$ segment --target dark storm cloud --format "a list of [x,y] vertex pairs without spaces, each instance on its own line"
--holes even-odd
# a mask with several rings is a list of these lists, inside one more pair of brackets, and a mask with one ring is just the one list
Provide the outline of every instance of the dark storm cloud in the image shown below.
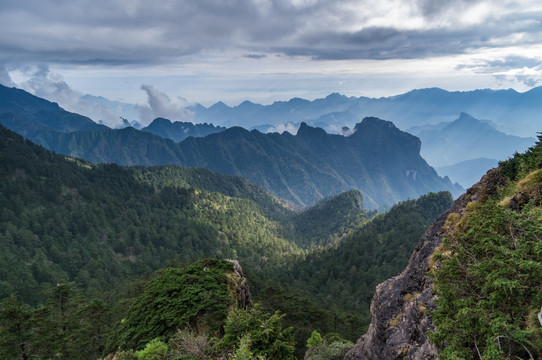
[[[516,12],[511,10],[514,4],[498,6],[485,1],[455,0],[447,1],[431,0],[380,2],[361,0],[328,1],[318,0],[234,0],[226,1],[204,0],[185,1],[97,0],[92,1],[28,0],[29,1],[3,1],[0,13],[0,60],[5,62],[15,58],[22,61],[72,62],[78,64],[90,64],[115,65],[175,62],[186,56],[202,56],[209,53],[226,54],[231,51],[264,56],[269,53],[279,52],[285,55],[305,55],[317,59],[374,59],[413,58],[461,53],[482,47],[503,46],[514,41],[506,38],[515,33],[530,32],[530,37],[520,41],[531,42],[541,41],[541,13],[525,11],[526,2]],[[374,19],[386,19],[387,11],[400,10],[398,17],[389,17],[389,23],[371,24]],[[497,7],[497,13],[483,13],[486,7]],[[465,21],[461,20],[469,11],[473,14]],[[415,17],[419,23],[406,26]],[[379,8],[381,4],[393,6],[389,8]]]
[[391,59],[408,59],[460,54],[468,50],[482,46],[485,36],[485,30],[480,30],[477,36],[473,36],[473,29],[441,30],[430,29],[422,32],[411,30],[399,30],[394,28],[376,27],[370,27],[357,32],[335,33],[324,33],[312,34],[301,42],[306,47],[281,48],[277,50],[291,55],[306,55],[318,59],[329,59],[333,60],[348,59],[376,59],[380,60]]

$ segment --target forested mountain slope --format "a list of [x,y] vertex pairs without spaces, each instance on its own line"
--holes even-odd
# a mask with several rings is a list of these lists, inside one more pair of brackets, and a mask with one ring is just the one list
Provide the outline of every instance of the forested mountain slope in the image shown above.
[[369,324],[369,307],[376,285],[386,279],[399,273],[407,263],[412,250],[418,242],[420,236],[430,224],[452,204],[452,198],[448,192],[428,194],[417,199],[399,203],[383,214],[379,214],[347,236],[334,247],[314,250],[301,261],[297,261],[292,269],[280,274],[281,279],[307,292],[323,306],[330,309],[336,307],[363,315],[361,329]]
[[[13,294],[30,303],[36,303],[41,291],[59,282],[76,281],[90,292],[96,294],[111,288],[120,282],[138,275],[147,274],[169,262],[185,263],[204,256],[214,256],[239,259],[262,268],[271,259],[280,264],[280,258],[301,253],[299,247],[279,234],[284,224],[266,217],[265,212],[253,201],[209,192],[191,187],[153,186],[137,179],[142,175],[135,170],[114,165],[94,165],[52,153],[27,141],[2,127],[0,139],[1,172],[0,191],[2,210],[0,217],[0,270],[2,282],[0,297],[4,298]],[[269,197],[266,201],[269,212],[279,213],[280,204]],[[265,197],[263,191],[259,190],[259,198]],[[224,183],[233,178],[225,178]]]
[[445,190],[459,196],[463,189],[459,186],[455,186],[446,178],[441,178],[420,156],[420,140],[399,130],[390,122],[373,118],[366,118],[355,126],[356,133],[348,137],[328,134],[323,129],[311,127],[303,123],[295,136],[288,133],[280,134],[264,134],[235,127],[201,138],[190,137],[178,144],[171,140],[132,128],[114,130],[95,124],[89,128],[90,119],[79,117],[69,132],[66,128],[75,114],[68,113],[50,103],[56,112],[43,114],[40,110],[44,101],[25,93],[19,97],[22,90],[3,88],[14,99],[23,98],[26,107],[23,112],[16,106],[11,106],[9,111],[0,112],[0,123],[39,144],[58,153],[81,158],[94,163],[114,163],[122,165],[160,165],[173,164],[185,167],[202,167],[225,174],[242,176],[260,185],[277,196],[300,206],[312,205],[323,198],[353,189],[359,190],[363,194],[365,206],[372,209],[388,208],[399,201],[417,197],[428,192]]
[[462,196],[427,230],[403,272],[379,285],[371,305],[371,324],[368,331],[345,359],[385,358],[390,359],[479,359],[534,359],[542,357],[542,328],[537,318],[542,300],[542,235],[542,140],[525,153],[516,155],[488,173]]
[[[340,302],[337,307],[324,309],[326,294],[311,295],[309,287],[296,289],[295,279],[280,274],[279,269],[291,269],[296,260],[304,257],[309,249],[317,244],[327,246],[349,239],[343,235],[367,223],[368,216],[362,206],[363,200],[359,192],[352,191],[329,198],[300,213],[292,212],[258,186],[242,178],[217,174],[204,169],[182,169],[174,166],[126,168],[115,165],[94,165],[78,159],[57,155],[28,141],[6,129],[0,127],[0,199],[2,206],[0,218],[0,294],[3,311],[22,309],[29,305],[37,308],[31,311],[32,319],[42,313],[54,316],[59,308],[47,306],[58,293],[73,296],[73,315],[95,330],[102,328],[104,332],[93,340],[93,352],[103,347],[114,320],[123,314],[130,299],[139,294],[142,286],[131,282],[147,277],[155,270],[167,265],[186,264],[203,257],[238,258],[253,281],[256,296],[270,313],[279,308],[287,315],[284,319],[287,326],[295,325],[296,354],[302,354],[307,336],[316,328],[324,333],[339,332],[343,337],[354,338],[363,326],[358,316]],[[65,337],[61,346],[92,346],[79,338],[87,330],[73,323],[73,336]],[[405,218],[414,219],[417,207],[423,212],[431,208],[424,206],[416,207],[417,202],[407,202],[396,207],[405,209]],[[430,195],[436,206],[450,196]],[[387,256],[395,257],[392,252],[402,247],[389,247]],[[98,298],[97,302],[80,300],[83,295],[89,298]],[[370,266],[373,272],[384,263],[379,262]],[[315,269],[311,268],[303,272],[310,277]],[[318,268],[313,275],[321,278]],[[321,260],[327,259],[323,249]],[[389,221],[390,226],[400,221]],[[336,281],[332,275],[328,282]],[[322,269],[329,265],[321,263]]]
[[399,130],[390,122],[374,118],[366,118],[356,126],[356,132],[348,137],[327,134],[324,130],[302,124],[296,136],[287,133],[279,134],[263,134],[257,131],[249,131],[239,128],[231,128],[223,132],[202,138],[190,138],[180,144],[183,156],[183,165],[198,166],[202,165],[217,172],[241,175],[263,186],[278,196],[301,205],[311,204],[324,197],[352,189],[358,189],[363,195],[366,208],[388,207],[399,201],[417,197],[430,191],[447,190],[457,195],[461,190],[450,183],[448,179],[439,177],[436,173],[419,155],[420,143],[418,139]]
[[[352,192],[318,205],[319,216],[313,219],[287,209],[260,187],[240,177],[222,175],[203,169],[183,169],[173,166],[149,168],[128,168],[115,165],[95,165],[76,159],[54,154],[23,139],[5,128],[1,128],[0,145],[1,170],[0,195],[2,210],[0,217],[0,271],[2,276],[1,299],[13,294],[34,305],[40,297],[39,292],[58,282],[76,281],[91,293],[96,294],[111,288],[125,280],[151,272],[169,262],[187,263],[203,256],[213,256],[239,259],[250,269],[263,269],[269,264],[276,267],[291,257],[301,255],[302,248],[329,241],[332,235],[359,225],[366,218],[359,193]],[[319,228],[320,238],[313,233],[305,233],[304,228]],[[339,209],[343,218],[337,223],[336,213]]]

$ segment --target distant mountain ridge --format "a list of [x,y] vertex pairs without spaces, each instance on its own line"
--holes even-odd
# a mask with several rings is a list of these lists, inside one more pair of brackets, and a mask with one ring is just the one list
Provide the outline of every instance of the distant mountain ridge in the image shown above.
[[53,103],[41,98],[34,96],[23,90],[14,88],[10,88],[0,85],[0,123],[14,131],[19,133],[26,137],[36,137],[38,133],[42,134],[48,131],[68,132],[79,130],[100,130],[107,129],[107,127],[96,123],[89,118],[81,115],[65,111],[57,103]]
[[329,134],[320,128],[314,128],[302,123],[296,136],[287,133],[281,134],[263,134],[256,130],[250,131],[237,127],[202,138],[190,138],[179,144],[183,157],[183,166],[202,166],[218,172],[243,176],[263,186],[279,197],[286,199],[303,206],[311,204],[322,198],[352,189],[361,190],[366,208],[388,207],[399,201],[417,197],[430,191],[447,190],[458,196],[462,189],[454,185],[447,179],[440,178],[432,168],[419,156],[420,144],[419,139],[396,128],[391,122],[373,118],[367,118],[355,126],[356,132],[348,137]]
[[535,143],[535,138],[520,137],[506,134],[497,130],[489,122],[477,119],[466,113],[461,113],[458,119],[451,122],[439,124],[432,128],[409,129],[408,131],[421,139],[422,143],[421,155],[433,166],[449,166],[462,161],[480,158],[493,158],[499,160],[504,160],[510,157],[516,152],[523,152]]
[[224,131],[227,128],[205,123],[201,124],[195,124],[188,122],[181,122],[177,121],[173,122],[164,118],[157,118],[150,124],[140,130],[148,132],[164,138],[173,140],[175,142],[180,142],[191,136],[200,137],[206,136],[213,133]]
[[[63,132],[51,127],[44,127],[38,132],[26,133],[12,123],[5,126],[58,153],[82,158],[89,161],[127,165],[160,165],[173,164],[185,167],[202,167],[225,174],[242,176],[260,185],[277,196],[301,206],[311,205],[321,199],[348,190],[357,189],[362,193],[366,207],[372,209],[391,206],[399,201],[417,197],[428,192],[446,190],[458,196],[462,188],[453,185],[448,179],[440,177],[420,156],[420,143],[419,139],[396,128],[391,122],[373,118],[367,118],[356,125],[354,134],[348,137],[329,134],[322,129],[302,124],[296,136],[289,134],[265,134],[236,127],[201,138],[190,137],[180,143],[129,127],[115,130],[94,123],[94,128],[77,131]],[[23,113],[17,115],[21,121],[40,123],[41,119],[34,111],[30,117]],[[68,113],[57,107],[56,118],[64,121]],[[35,99],[31,98],[27,102],[29,112]],[[90,122],[88,118],[80,117]]]
[[520,137],[506,134],[497,130],[490,121],[477,119],[466,113],[461,113],[457,120],[431,125],[419,126],[408,129],[407,131],[419,137],[422,142],[421,155],[431,165],[438,169],[440,174],[460,183],[465,188],[472,186],[488,170],[497,165],[498,161],[506,160],[517,152],[523,152],[535,143],[535,138],[527,137]]
[[178,144],[166,139],[130,128],[97,132],[75,132],[58,136],[51,144],[54,151],[83,158],[93,162],[110,162],[125,165],[155,165],[174,164],[186,167],[203,167],[219,173],[242,176],[261,185],[277,196],[301,206],[311,205],[322,198],[355,188],[362,192],[366,206],[371,209],[390,206],[399,201],[417,197],[430,191],[448,190],[457,196],[463,189],[454,185],[447,179],[442,178],[419,156],[420,142],[416,137],[398,130],[392,123],[374,118],[367,118],[356,126],[356,133],[350,137],[328,134],[322,129],[302,124],[296,136],[289,134],[263,134],[257,130],[250,131],[236,127],[201,138],[190,137]]
[[435,124],[454,120],[460,112],[464,112],[478,118],[493,119],[498,130],[511,134],[522,136],[531,136],[540,130],[540,114],[542,114],[542,86],[523,93],[511,89],[505,90],[493,90],[487,89],[461,92],[457,91],[450,92],[439,88],[430,88],[415,90],[396,96],[378,98],[360,97],[349,97],[336,93],[331,94],[326,97],[312,101],[292,97],[289,101],[278,101],[268,105],[255,104],[246,101],[237,106],[230,107],[220,102],[207,108],[198,104],[189,108],[197,122],[209,122],[225,126],[240,126],[251,128],[267,124],[271,127],[290,122],[296,124],[302,122],[323,128],[329,132],[337,132],[344,126],[352,127],[368,115],[390,120],[402,130],[424,123]]

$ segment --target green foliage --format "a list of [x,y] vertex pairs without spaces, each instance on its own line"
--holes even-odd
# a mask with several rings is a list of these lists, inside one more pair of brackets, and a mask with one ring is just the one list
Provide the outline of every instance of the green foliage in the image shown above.
[[321,344],[323,339],[322,338],[322,337],[318,331],[314,330],[311,334],[310,338],[307,341],[307,348],[309,348],[317,346]]
[[158,166],[154,167],[134,167],[135,174],[139,180],[161,188],[170,187],[170,186],[182,188],[196,188],[213,193],[219,193],[231,197],[247,199],[252,201],[260,207],[269,218],[280,220],[293,215],[292,211],[285,208],[280,202],[261,187],[239,176],[235,176],[219,174],[203,168],[183,168],[176,166]]
[[363,200],[360,192],[356,190],[352,190],[332,197],[327,198],[310,207],[297,215],[294,219],[296,235],[295,237],[298,244],[304,247],[319,245],[327,245],[335,240],[340,236],[361,225],[367,220],[367,214],[363,208]]
[[13,297],[7,298],[0,307],[0,354],[2,359],[38,359],[43,358],[80,359],[97,358],[102,354],[104,344],[108,336],[109,316],[109,311],[101,301],[95,300],[88,302],[81,295],[73,283],[58,285],[47,292],[45,305],[36,309],[27,308],[20,301]]
[[248,360],[265,359],[265,357],[261,356],[262,355],[254,356],[254,355],[250,349],[251,342],[250,337],[249,335],[244,335],[239,341],[239,346],[235,351],[231,357],[228,359],[233,360]]
[[[257,295],[256,299],[262,303],[262,307],[268,312],[272,312],[278,310],[285,315],[283,320],[286,327],[294,328],[292,332],[296,345],[295,356],[298,358],[302,357],[306,350],[305,344],[312,331],[316,329],[321,332],[337,331],[337,325],[341,324],[340,329],[342,331],[347,328],[354,329],[359,329],[360,325],[359,318],[352,314],[348,314],[337,309],[330,311],[326,310],[310,299],[310,294],[304,293],[292,286],[285,287],[268,286]],[[354,330],[353,329],[352,334],[360,331]]]
[[32,317],[31,311],[25,308],[23,304],[13,296],[5,300],[0,309],[0,358],[5,359],[28,358],[31,349],[31,345],[34,341],[31,329],[33,325],[31,317]]
[[476,359],[480,356],[487,359],[529,358],[529,352],[536,358],[542,356],[542,330],[531,319],[542,303],[542,242],[542,208],[526,206],[519,212],[503,208],[494,200],[489,200],[485,203],[470,207],[462,222],[462,228],[449,234],[435,258],[441,265],[435,272],[435,284],[438,296],[437,309],[432,315],[437,328],[431,338],[442,350],[441,359],[453,359],[457,358]]
[[144,349],[139,351],[136,351],[135,354],[138,360],[160,360],[165,359],[168,352],[168,345],[156,338],[147,343]]
[[116,341],[109,346],[109,350],[114,350],[118,347],[122,349],[134,349],[141,348],[154,338],[164,339],[171,336],[179,329],[190,326],[205,329],[210,333],[219,334],[223,323],[226,319],[229,310],[235,305],[235,297],[230,293],[228,275],[234,270],[231,262],[211,259],[197,262],[185,268],[169,268],[159,271],[156,278],[149,282],[143,294],[134,301],[119,328]]
[[330,310],[333,316],[331,327],[318,329],[327,332],[331,331],[339,333],[346,338],[354,342],[359,336],[361,330],[369,324],[369,309],[376,285],[388,278],[397,275],[406,265],[415,246],[419,243],[421,235],[434,220],[452,204],[452,198],[448,192],[426,194],[417,200],[405,201],[394,206],[386,213],[378,215],[346,237],[336,247],[325,249],[317,249],[295,263],[292,269],[283,270],[277,277],[286,284],[290,284],[310,294],[312,300]]
[[505,176],[512,180],[517,180],[525,176],[533,170],[542,168],[542,135],[539,135],[537,143],[527,151],[521,154],[517,153],[511,158],[505,161],[500,162],[499,165]]
[[306,359],[315,360],[343,360],[347,352],[353,348],[354,344],[350,342],[335,341],[330,343],[325,342],[315,347],[311,348],[309,355]]
[[271,359],[293,359],[294,347],[294,340],[292,334],[292,328],[288,328],[284,329],[282,324],[284,315],[281,315],[278,311],[271,315],[262,311],[260,306],[257,305],[251,309],[244,310],[240,309],[234,309],[228,316],[224,325],[224,335],[217,344],[218,351],[227,351],[233,348],[240,348],[242,338],[250,338],[250,352],[257,356],[262,356]]
[[542,299],[542,222],[540,169],[542,165],[542,145],[540,141],[524,154],[517,154],[511,159],[500,163],[501,172],[512,181],[507,187],[483,202],[471,204],[454,229],[449,231],[442,245],[433,258],[440,264],[434,271],[436,289],[438,294],[437,309],[432,313],[437,329],[430,337],[442,350],[440,357],[444,359],[464,358],[469,359],[513,359],[540,358],[542,354],[542,331],[536,318]]
[[[145,171],[110,165],[95,165],[51,153],[2,128],[0,132],[0,201],[3,207],[0,216],[0,300],[13,294],[32,306],[40,305],[40,292],[52,287],[57,283],[76,281],[88,296],[101,296],[115,288],[114,301],[127,280],[147,275],[169,263],[186,264],[206,256],[240,259],[246,267],[265,269],[269,263],[281,265],[290,257],[301,254],[300,249],[286,237],[291,226],[289,220],[274,220],[265,214],[273,212],[276,219],[282,218],[277,204],[256,185],[249,185],[235,177],[225,177],[207,172],[197,171],[189,178],[198,178],[201,184],[218,183],[217,188],[255,191],[243,199],[181,186],[165,184],[150,184],[151,180],[164,178],[167,174],[147,177],[141,175],[166,170],[158,168]],[[251,197],[267,205],[265,212]]]

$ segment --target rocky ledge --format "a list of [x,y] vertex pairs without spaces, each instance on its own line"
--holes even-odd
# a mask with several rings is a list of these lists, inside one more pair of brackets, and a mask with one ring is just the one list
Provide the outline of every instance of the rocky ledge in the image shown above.
[[498,187],[506,184],[506,179],[501,174],[499,169],[492,169],[481,180],[455,201],[451,208],[439,217],[423,235],[420,243],[414,251],[407,266],[402,273],[378,285],[371,304],[371,323],[366,334],[359,339],[353,349],[347,353],[344,360],[365,359],[438,359],[438,351],[428,339],[426,334],[433,329],[433,323],[429,312],[434,309],[433,281],[429,273],[431,258],[435,251],[440,245],[445,234],[445,222],[448,232],[450,224],[446,222],[450,214],[455,213],[461,217],[465,212],[466,206],[471,202],[484,200],[496,192]]

